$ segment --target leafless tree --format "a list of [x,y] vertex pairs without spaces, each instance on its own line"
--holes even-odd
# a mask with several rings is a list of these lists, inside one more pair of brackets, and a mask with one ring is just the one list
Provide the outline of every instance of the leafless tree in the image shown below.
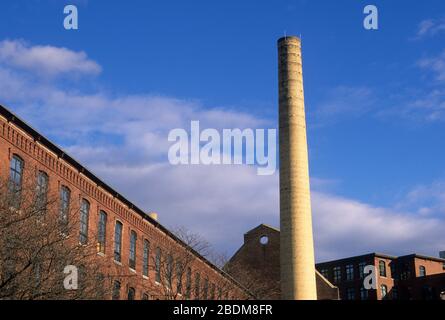
[[252,268],[248,268],[244,263],[240,261],[236,262],[230,262],[227,259],[225,265],[223,269],[233,278],[246,288],[255,298],[260,300],[275,299],[279,299],[281,291],[280,290],[280,282],[267,277],[267,276],[263,271]]
[[[173,233],[182,241],[183,245],[181,245],[171,239],[166,239],[162,248],[157,248],[153,258],[152,266],[160,289],[159,299],[175,300],[194,299],[208,300],[224,299],[228,299],[230,295],[230,290],[233,289],[233,283],[224,277],[219,276],[208,278],[208,275],[202,274],[194,268],[197,258],[197,252],[203,259],[212,259],[218,256],[207,241],[198,234],[191,232],[183,227],[173,228]],[[224,272],[220,270],[216,272]]]
[[[93,260],[96,255],[95,241],[79,243],[79,216],[80,204],[76,203],[76,199],[68,199],[70,205],[61,207],[59,192],[51,192],[48,188],[41,190],[42,186],[35,182],[35,177],[28,177],[18,184],[6,179],[0,180],[0,299],[104,299],[109,291],[110,279],[100,273],[101,267],[97,260]],[[65,266],[76,266],[78,273],[77,290],[67,290],[64,284],[68,277],[75,274],[64,274]]]

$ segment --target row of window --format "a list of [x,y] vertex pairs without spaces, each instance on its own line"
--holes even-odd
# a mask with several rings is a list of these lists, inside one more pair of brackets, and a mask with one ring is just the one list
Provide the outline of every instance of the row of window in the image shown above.
[[[336,283],[343,281],[343,274],[341,266],[337,266],[332,269],[332,278],[335,284]],[[355,273],[354,275],[355,265],[353,264],[349,264],[345,266],[345,276],[344,280],[351,281],[355,279]],[[383,277],[387,277],[387,263],[383,260],[379,260],[379,275]],[[360,262],[358,266],[359,279],[363,279],[365,276],[365,268],[367,264],[364,262]],[[426,268],[423,266],[419,266],[419,277],[426,277]],[[323,269],[320,271],[325,278],[330,279],[329,274],[329,269]],[[392,263],[391,266],[391,275],[394,279],[396,273]],[[403,280],[407,278],[407,272],[401,272],[401,279]]]
[[[354,300],[356,299],[356,295],[355,288],[350,287],[346,289],[346,299],[349,300]],[[369,290],[368,290],[361,286],[360,291],[360,300],[368,300],[369,298]],[[386,285],[382,284],[380,287],[381,299],[387,299],[388,292],[388,288]],[[398,299],[398,289],[395,285],[392,289],[391,294],[392,292],[392,297],[394,300]]]
[[[224,296],[223,298],[223,293],[222,288],[218,288],[218,292],[217,293],[215,284],[211,284],[210,287],[207,278],[203,287],[203,293],[204,294],[200,295],[200,278],[199,273],[196,274],[195,289],[195,299],[197,300],[201,299],[206,300],[208,299],[213,300],[217,299],[220,300],[224,299],[227,300],[229,299],[229,294],[227,291]],[[113,282],[112,295],[112,300],[121,300],[121,288],[122,286],[120,281],[116,280]],[[127,300],[135,300],[135,290],[133,287],[129,287],[127,293]],[[187,284],[186,289],[185,299],[190,299],[190,293],[191,287]],[[143,293],[141,297],[142,300],[148,300],[149,296],[148,293]],[[178,288],[178,292],[180,295],[182,291]],[[191,280],[191,276],[187,278]]]
[[[158,247],[155,252],[155,281],[161,284],[162,263],[165,262],[165,285],[171,288],[175,271],[177,281],[176,285],[177,293],[183,294],[182,279],[184,273],[186,282],[185,289],[185,297],[190,299],[192,286],[192,271],[189,267],[186,271],[180,262],[175,263],[172,255],[168,254],[166,260],[162,262],[162,250]],[[24,161],[15,154],[11,160],[10,171],[10,188],[14,191],[16,206],[20,207],[20,196],[22,185]],[[210,284],[208,278],[204,279],[204,283],[201,294],[201,284],[200,273],[195,273],[194,296],[197,299],[201,298],[206,299],[210,298],[214,299],[217,293],[220,300],[222,296],[222,288],[217,290],[215,284]],[[88,241],[90,213],[90,203],[85,199],[81,199],[80,212],[79,241],[82,245],[86,245]],[[68,225],[71,200],[71,192],[69,188],[62,185],[60,191],[59,219],[62,225]],[[99,213],[97,229],[97,251],[105,255],[107,234],[107,213],[100,209]],[[42,210],[46,206],[49,181],[48,175],[44,172],[40,171],[37,176],[37,182],[36,191],[38,204],[42,206]],[[116,220],[114,231],[114,250],[113,254],[115,262],[122,263],[122,246],[123,226],[122,222]],[[134,271],[136,270],[137,234],[134,230],[130,230],[129,262],[129,267]],[[148,278],[149,274],[150,241],[143,239],[142,270],[142,275]],[[121,285],[119,281],[115,281],[113,287],[113,298],[119,298]],[[128,299],[134,298],[134,289],[130,287],[128,291]]]

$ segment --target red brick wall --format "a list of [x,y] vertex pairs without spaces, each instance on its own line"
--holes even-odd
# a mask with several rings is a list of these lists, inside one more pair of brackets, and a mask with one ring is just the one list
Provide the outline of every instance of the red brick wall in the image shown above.
[[[143,217],[119,199],[119,195],[114,195],[110,193],[73,167],[63,159],[34,139],[15,124],[0,115],[0,177],[4,179],[8,177],[11,157],[16,154],[24,160],[24,176],[34,180],[39,170],[46,172],[49,177],[49,192],[58,193],[61,186],[65,185],[71,190],[71,202],[78,202],[78,206],[82,197],[90,202],[89,241],[95,241],[97,232],[98,219],[100,210],[107,212],[106,250],[104,255],[98,254],[96,259],[108,259],[109,270],[104,270],[104,273],[110,272],[114,274],[133,275],[126,280],[121,282],[121,297],[126,297],[128,285],[136,288],[136,299],[141,298],[144,293],[154,296],[162,295],[163,290],[154,281],[155,276],[153,268],[149,268],[149,278],[142,277],[143,240],[147,239],[150,243],[150,252],[149,263],[153,264],[156,247],[169,248],[176,246],[178,250],[183,250],[179,244],[154,223]],[[192,297],[193,299],[194,276],[197,271],[201,274],[201,284],[207,277],[210,283],[228,283],[231,288],[229,298],[245,299],[249,296],[237,284],[221,274],[197,256],[192,265]],[[114,262],[113,254],[114,236],[114,227],[117,220],[121,221],[123,225],[122,254],[121,264]],[[129,269],[129,256],[130,234],[131,229],[137,232],[136,262],[136,274]]]

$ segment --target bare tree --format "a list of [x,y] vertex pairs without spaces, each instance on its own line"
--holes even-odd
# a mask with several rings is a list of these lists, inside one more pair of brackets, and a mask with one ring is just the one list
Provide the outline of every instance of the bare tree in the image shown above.
[[[190,231],[183,227],[173,228],[173,233],[183,242],[181,244],[169,238],[164,242],[162,247],[156,248],[153,258],[152,268],[154,269],[155,279],[159,284],[160,292],[155,298],[171,300],[198,299],[205,300],[228,299],[230,295],[230,290],[233,289],[233,283],[223,276],[210,277],[210,275],[201,272],[195,268],[198,255],[205,259],[212,260],[219,256],[205,239],[199,235]],[[216,272],[225,273],[221,269]]]
[[[95,241],[81,241],[79,231],[80,225],[79,214],[80,206],[75,199],[61,199],[62,193],[48,191],[48,184],[43,185],[36,181],[35,177],[29,177],[22,181],[16,181],[9,179],[0,181],[0,299],[103,299],[109,291],[110,279],[100,273],[101,266],[97,259],[93,261],[96,255]],[[68,290],[66,285],[67,277],[76,275],[64,273],[66,266],[75,266],[78,272],[77,290]],[[74,281],[69,288],[76,289]]]
[[247,289],[255,298],[260,300],[275,299],[279,299],[281,291],[279,281],[273,279],[267,276],[264,271],[249,267],[241,261],[232,262],[227,259],[223,269],[232,277]]

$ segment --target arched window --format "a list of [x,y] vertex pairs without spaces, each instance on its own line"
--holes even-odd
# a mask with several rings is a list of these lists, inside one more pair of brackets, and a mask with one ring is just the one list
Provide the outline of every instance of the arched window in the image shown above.
[[187,268],[186,281],[186,298],[189,299],[190,299],[191,293],[191,282],[192,272],[190,267]]
[[134,270],[135,270],[136,266],[136,250],[137,236],[136,232],[132,230],[130,233],[130,243],[129,262],[129,267]]
[[37,176],[36,195],[36,204],[37,210],[42,211],[41,213],[45,213],[46,212],[47,202],[47,197],[49,181],[48,175],[44,172],[43,171],[39,171]]
[[379,262],[379,272],[380,276],[385,277],[386,277],[386,265],[385,261],[381,260]]
[[59,216],[61,224],[66,227],[68,225],[69,217],[70,203],[70,199],[71,193],[69,188],[65,186],[62,186],[60,192],[60,216]]
[[166,271],[167,282],[167,286],[169,289],[172,288],[173,272],[173,257],[170,253],[167,258]]
[[155,280],[156,282],[160,283],[161,279],[161,249],[158,247],[157,249],[156,247],[155,265],[155,273],[156,271]]
[[419,269],[419,276],[421,277],[425,277],[426,275],[426,268],[424,266],[420,266]]
[[204,281],[203,292],[203,299],[206,300],[208,299],[209,281],[209,280],[207,277]]
[[80,213],[80,222],[79,239],[80,243],[84,245],[87,244],[88,240],[89,218],[90,205],[88,201],[84,199],[82,199]]
[[197,273],[195,275],[195,300],[199,300],[200,298],[200,275],[201,274]]
[[13,155],[10,164],[10,186],[9,186],[11,194],[12,206],[16,208],[20,208],[22,186],[23,174],[24,161],[17,155]]
[[121,262],[122,242],[122,234],[123,226],[121,222],[120,221],[116,221],[115,230],[115,237],[114,256],[114,260],[118,262]]
[[131,286],[128,290],[128,300],[135,300],[135,289],[132,287]]
[[119,300],[120,298],[121,283],[118,281],[114,281],[113,286],[112,296],[112,300]]
[[107,215],[104,211],[100,211],[99,215],[98,228],[98,239],[97,248],[98,252],[103,253],[105,253],[106,237],[106,229],[107,219]]
[[142,272],[144,276],[148,277],[149,263],[149,252],[150,244],[148,240],[144,240],[143,253],[143,265]]
[[363,287],[361,287],[360,290],[360,299],[363,300],[368,300],[368,290]]
[[382,299],[386,299],[385,298],[387,294],[387,287],[386,285],[382,285],[380,286],[381,290],[381,295]]

